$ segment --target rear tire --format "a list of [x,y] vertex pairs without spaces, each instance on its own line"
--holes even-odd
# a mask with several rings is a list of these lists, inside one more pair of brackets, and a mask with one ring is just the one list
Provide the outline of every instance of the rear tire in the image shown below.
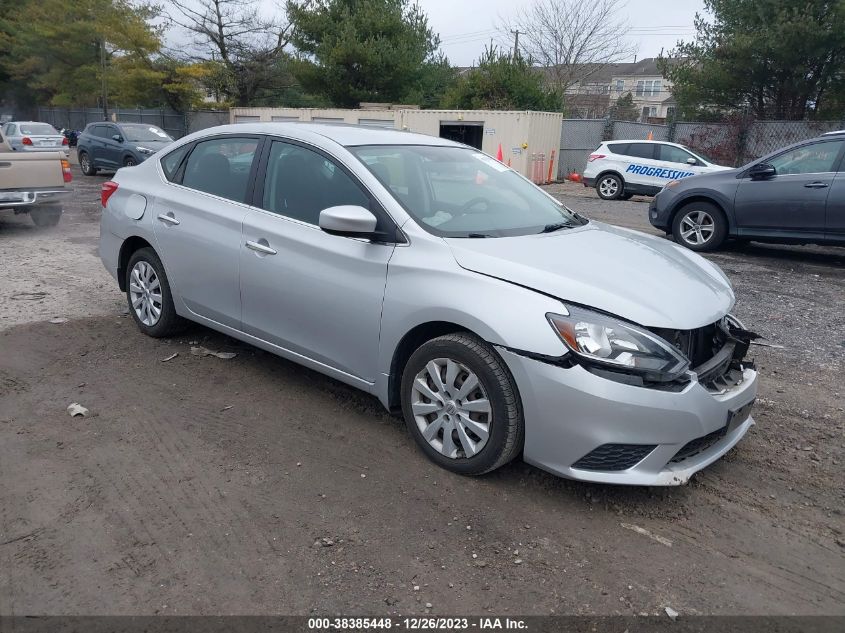
[[683,206],[675,215],[672,226],[672,233],[676,242],[694,251],[702,252],[715,250],[721,246],[727,236],[728,228],[726,219],[722,211],[713,203],[696,201]]
[[132,157],[128,156],[124,159],[123,163],[123,167],[130,167],[134,166],[138,164],[136,160]]
[[34,224],[39,227],[49,227],[56,226],[60,221],[62,214],[62,209],[58,208],[34,208],[30,210],[30,216]]
[[619,175],[613,174],[603,174],[597,181],[595,187],[600,198],[604,200],[615,200],[620,198],[624,192],[624,183]]
[[132,254],[126,268],[126,293],[129,311],[142,333],[155,338],[167,337],[178,332],[184,328],[187,322],[176,314],[168,279],[161,260],[152,248],[144,247]]
[[78,153],[78,158],[81,170],[84,175],[89,176],[93,176],[97,174],[97,169],[95,168],[91,159],[87,152],[82,151]]
[[408,429],[423,452],[436,464],[455,473],[466,475],[480,475],[491,471],[514,459],[522,450],[524,439],[524,423],[521,403],[516,385],[505,363],[488,343],[469,333],[453,333],[426,342],[413,353],[404,368],[401,384],[402,409]]

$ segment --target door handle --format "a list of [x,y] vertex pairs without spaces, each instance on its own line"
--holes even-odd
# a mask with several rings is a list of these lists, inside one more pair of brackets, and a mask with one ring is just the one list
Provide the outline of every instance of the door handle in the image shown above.
[[160,214],[156,217],[161,221],[173,226],[179,225],[180,221],[171,214]]
[[829,186],[827,183],[821,182],[815,181],[817,182],[811,182],[804,185],[805,188],[813,188],[817,189],[826,188]]
[[246,242],[246,246],[252,250],[265,255],[273,255],[277,254],[277,251],[271,247],[269,245],[266,240],[258,241],[250,241],[252,240]]

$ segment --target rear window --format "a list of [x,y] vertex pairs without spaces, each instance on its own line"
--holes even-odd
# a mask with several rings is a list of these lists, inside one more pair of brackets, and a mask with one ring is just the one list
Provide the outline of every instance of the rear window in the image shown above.
[[20,134],[41,135],[55,135],[59,133],[51,125],[43,123],[22,123],[20,126]]
[[190,149],[190,143],[177,149],[164,156],[160,161],[166,177],[169,181],[174,182],[176,178],[179,168],[182,163],[184,157]]
[[608,145],[609,149],[616,154],[638,158],[653,159],[656,144],[648,143],[614,143]]

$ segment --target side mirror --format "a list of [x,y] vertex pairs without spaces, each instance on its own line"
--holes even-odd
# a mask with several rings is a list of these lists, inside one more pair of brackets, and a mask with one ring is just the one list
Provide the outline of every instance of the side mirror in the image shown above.
[[354,237],[370,237],[376,232],[377,220],[374,214],[369,210],[357,205],[342,205],[328,208],[321,211],[319,217],[319,227],[325,232],[336,235]]
[[124,139],[121,135],[117,134],[116,134],[111,137],[117,142],[121,143],[125,140]]
[[691,157],[686,160],[686,162],[687,164],[692,165],[696,165],[698,161],[695,158]]
[[765,163],[759,163],[751,167],[748,172],[748,176],[753,180],[763,180],[771,178],[775,176],[777,172],[773,165]]

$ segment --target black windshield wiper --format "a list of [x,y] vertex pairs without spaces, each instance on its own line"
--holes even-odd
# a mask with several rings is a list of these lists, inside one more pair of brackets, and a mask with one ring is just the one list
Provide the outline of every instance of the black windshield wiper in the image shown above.
[[481,233],[469,233],[466,238],[489,238],[493,237],[492,235]]
[[574,226],[572,223],[567,221],[568,222],[560,222],[556,223],[548,224],[539,232],[543,233],[548,233],[563,229],[573,228]]

